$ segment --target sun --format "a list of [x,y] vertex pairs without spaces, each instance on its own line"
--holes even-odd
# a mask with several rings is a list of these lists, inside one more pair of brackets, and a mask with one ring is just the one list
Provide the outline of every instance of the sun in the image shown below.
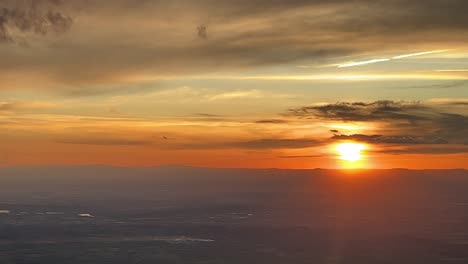
[[341,143],[336,146],[336,150],[340,156],[340,159],[351,162],[358,161],[362,159],[362,156],[361,151],[365,149],[365,148],[364,144],[356,143]]

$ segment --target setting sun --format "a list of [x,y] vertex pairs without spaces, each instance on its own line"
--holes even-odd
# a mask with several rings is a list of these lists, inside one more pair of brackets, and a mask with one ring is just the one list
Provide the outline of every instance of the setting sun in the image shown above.
[[336,146],[336,150],[339,154],[340,155],[340,159],[347,161],[352,161],[350,162],[361,160],[362,157],[361,152],[365,147],[363,144],[355,143],[341,143]]

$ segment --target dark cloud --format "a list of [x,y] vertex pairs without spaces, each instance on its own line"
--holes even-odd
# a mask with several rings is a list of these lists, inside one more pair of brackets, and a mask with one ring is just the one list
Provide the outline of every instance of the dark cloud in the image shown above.
[[82,145],[89,145],[118,146],[120,145],[125,146],[143,146],[150,145],[154,142],[149,139],[144,139],[140,137],[133,136],[125,136],[113,133],[103,132],[97,132],[89,131],[86,129],[65,129],[61,134],[51,135],[50,141],[51,140],[57,143],[69,144]]
[[23,33],[30,33],[38,35],[45,35],[51,33],[59,34],[68,30],[71,26],[73,22],[71,17],[61,12],[58,7],[63,1],[51,0],[4,0],[0,2],[0,42],[14,42],[18,41],[15,35],[16,31]]
[[460,106],[468,106],[468,101],[464,102],[455,101],[450,103],[453,105]]
[[201,25],[197,27],[197,36],[202,39],[207,39],[208,37],[207,26],[205,25]]
[[293,155],[289,156],[278,156],[278,158],[288,159],[305,158],[316,158],[327,157],[324,155]]
[[196,116],[202,117],[213,118],[218,118],[222,116],[220,116],[215,114],[203,113],[196,113]]
[[14,113],[19,111],[30,110],[35,110],[47,108],[53,108],[53,105],[42,102],[35,102],[29,101],[31,102],[25,101],[7,101],[5,102],[0,102],[0,113]]
[[289,122],[287,120],[279,119],[262,119],[264,120],[259,120],[255,121],[255,123],[262,124],[284,124]]
[[135,146],[150,145],[152,141],[127,139],[102,137],[96,138],[86,138],[74,137],[71,137],[67,138],[56,140],[56,142],[61,143],[68,144],[91,145],[103,145],[108,146],[117,145]]
[[180,149],[254,149],[258,150],[279,149],[299,149],[312,147],[317,146],[322,144],[324,142],[314,139],[303,138],[293,139],[269,138],[265,139],[260,139],[241,141],[212,142],[204,143],[196,143],[178,144],[172,147]]
[[10,111],[16,109],[18,107],[18,103],[12,102],[3,102],[5,103],[0,103],[0,112],[5,111]]
[[431,112],[433,110],[420,103],[416,102],[400,102],[383,100],[369,103],[359,102],[346,102],[331,104],[304,107],[290,110],[291,114],[296,116],[308,118],[308,117],[321,118],[333,120],[350,121],[375,121],[388,120],[405,121],[412,123],[428,119],[430,117],[423,115],[419,112]]
[[295,149],[306,148],[316,146],[322,142],[312,139],[305,139],[307,138],[299,139],[277,139],[271,138],[273,139],[264,139],[254,140],[242,142],[236,142],[228,144],[232,147],[235,147],[251,149]]
[[390,148],[384,149],[378,152],[381,153],[395,155],[421,154],[435,155],[440,154],[461,154],[468,153],[468,147],[464,146],[454,145],[444,145],[440,146],[427,145],[423,146],[406,146],[402,148]]
[[395,33],[402,32],[419,32],[427,30],[433,31],[436,30],[445,30],[450,31],[465,30],[468,23],[468,19],[464,13],[468,8],[468,3],[463,0],[448,0],[444,1],[432,0],[421,1],[417,0],[392,0],[388,1],[376,1],[365,8],[361,15],[365,14],[369,16],[364,16],[358,21],[361,23],[354,23],[354,25],[363,25],[363,23],[372,22],[374,24],[367,24],[365,28],[372,28],[376,30],[381,29],[387,29],[391,32]]
[[[314,106],[303,107],[290,110],[289,115],[295,116],[301,118],[333,120],[348,122],[376,122],[380,123],[380,130],[384,131],[386,136],[376,135],[335,135],[333,139],[354,139],[368,142],[393,143],[418,144],[430,144],[453,143],[463,144],[468,142],[468,111],[454,113],[447,110],[437,104],[427,104],[416,102],[376,101],[371,103],[357,102],[346,102]],[[450,102],[445,102],[444,107],[451,106]]]
[[[213,4],[213,8],[207,7],[208,10],[222,10],[229,14],[236,18],[262,16],[262,14],[274,13],[278,20],[273,19],[269,34],[276,37],[281,38],[276,32],[286,38],[309,32],[316,39],[303,38],[303,40],[315,45],[328,43],[336,45],[338,43],[321,39],[320,33],[333,33],[336,41],[348,40],[350,45],[362,44],[366,43],[367,48],[376,44],[381,44],[387,47],[397,44],[401,44],[409,38],[416,41],[412,44],[425,41],[437,42],[433,34],[428,36],[427,32],[435,32],[446,37],[445,41],[456,40],[455,32],[466,31],[468,20],[464,12],[468,9],[468,3],[463,0],[450,0],[446,1],[432,0],[425,1],[415,0],[356,0],[352,1],[342,0],[320,1],[249,1],[236,1],[234,5],[228,1],[204,2]],[[300,9],[304,15],[290,15],[286,20],[280,15]],[[322,9],[329,11],[323,14],[314,11]],[[226,15],[220,19],[230,19],[230,15]],[[362,48],[356,46],[356,50]]]
[[211,114],[207,113],[197,113],[192,117],[190,117],[191,122],[192,121],[201,122],[217,122],[230,121],[224,117],[220,115]]
[[392,136],[374,135],[354,134],[352,135],[335,135],[330,139],[339,140],[350,140],[371,143],[377,144],[381,143],[388,144],[449,144],[448,140],[439,137],[419,136],[406,136],[398,135]]
[[459,81],[455,81],[445,82],[435,84],[427,85],[419,85],[415,86],[415,85],[410,86],[406,86],[398,87],[398,89],[444,89],[454,88],[463,87],[467,85],[468,84],[468,80],[463,80]]

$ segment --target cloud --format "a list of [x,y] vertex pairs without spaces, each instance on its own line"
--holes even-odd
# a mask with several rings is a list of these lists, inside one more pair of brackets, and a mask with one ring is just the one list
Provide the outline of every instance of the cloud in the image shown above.
[[228,100],[232,99],[249,98],[259,98],[263,96],[263,94],[258,90],[244,90],[246,91],[238,90],[240,91],[235,91],[220,93],[212,96],[207,99],[211,101],[220,100]]
[[468,142],[468,109],[460,109],[454,110],[450,107],[458,106],[459,102],[447,102],[443,105],[430,103],[395,101],[376,101],[374,102],[345,102],[330,104],[303,107],[290,110],[288,115],[304,119],[318,119],[334,121],[355,122],[366,122],[377,123],[380,130],[386,136],[374,135],[335,135],[334,139],[352,139],[385,143],[425,144],[429,143],[433,144],[448,143],[464,144]]
[[370,143],[379,144],[439,144],[449,144],[448,140],[439,137],[421,136],[409,136],[397,135],[393,136],[373,135],[355,134],[349,135],[340,135],[335,135],[330,138],[336,140],[350,140]]
[[401,55],[393,57],[392,59],[400,59],[412,57],[419,56],[434,54],[439,53],[447,52],[450,50],[435,50],[433,51],[420,52],[414,53]]
[[308,148],[320,144],[321,142],[314,139],[298,138],[300,139],[276,139],[273,138],[269,139],[265,139],[253,140],[242,142],[236,142],[228,144],[233,147],[237,147],[251,149],[293,149]]
[[307,158],[319,158],[326,157],[326,155],[289,155],[291,156],[287,155],[281,155],[283,156],[278,156],[278,158],[287,159],[293,159],[300,158],[298,159]]
[[201,25],[197,27],[197,36],[202,39],[207,39],[208,37],[207,26],[205,25]]
[[288,121],[283,119],[262,119],[264,120],[259,120],[255,121],[255,123],[260,124],[283,124],[288,123]]
[[374,59],[372,60],[363,61],[357,62],[352,62],[338,65],[337,67],[340,68],[352,67],[365,65],[370,64],[371,64],[388,61],[391,59]]
[[195,115],[200,117],[211,118],[217,118],[221,117],[221,116],[213,114],[205,113],[196,113]]
[[459,106],[468,106],[468,98],[432,98],[434,99],[430,99],[429,102],[446,105]]
[[4,103],[0,103],[0,112],[6,111],[10,111],[17,108],[18,104],[13,102],[2,102]]
[[319,140],[306,138],[266,138],[262,139],[257,139],[241,141],[212,142],[193,143],[179,144],[173,146],[180,149],[241,149],[260,150],[283,149],[301,149],[321,145],[323,142]]
[[290,110],[290,113],[295,116],[304,117],[314,117],[332,120],[351,121],[368,121],[391,120],[401,120],[413,123],[419,120],[424,120],[428,118],[422,115],[418,115],[417,112],[429,109],[422,104],[415,102],[399,102],[382,100],[369,103],[361,102],[345,102],[339,103],[305,107]]
[[407,58],[411,57],[427,55],[439,53],[447,52],[450,50],[436,50],[432,51],[420,52],[415,53],[400,55],[396,56],[392,58],[375,59],[363,61],[353,62],[344,63],[337,66],[339,68],[343,68],[360,66],[377,63],[391,61],[389,60],[394,60]]
[[[314,61],[319,64],[335,61],[337,57],[361,54],[380,54],[398,51],[407,52],[409,42],[412,50],[447,48],[465,45],[467,38],[465,33],[468,23],[464,10],[468,8],[466,1],[452,0],[441,2],[437,0],[419,1],[414,0],[406,1],[398,0],[380,1],[360,0],[354,1],[340,0],[246,1],[211,0],[191,1],[186,0],[164,1],[125,0],[103,1],[2,0],[0,4],[2,9],[0,23],[0,37],[5,43],[8,39],[19,40],[25,38],[39,43],[23,49],[9,45],[0,46],[0,79],[12,78],[9,82],[3,81],[0,89],[15,88],[84,89],[94,84],[98,90],[102,85],[161,80],[168,77],[215,73]],[[45,41],[43,36],[67,31],[63,37],[53,41]],[[194,40],[194,33],[204,41]],[[26,80],[17,77],[26,75],[31,76]]]
[[378,153],[381,153],[395,155],[421,154],[431,155],[446,154],[461,154],[468,153],[468,146],[450,145],[446,145],[438,146],[430,145],[414,146],[407,146],[396,148],[388,148],[378,151]]
[[460,80],[458,81],[452,81],[444,83],[440,83],[429,85],[409,86],[404,87],[400,87],[400,89],[416,89],[414,88],[421,89],[444,89],[461,87],[465,86],[468,82],[467,80]]
[[95,145],[114,146],[112,145],[119,146],[139,146],[150,145],[152,141],[142,140],[127,139],[115,138],[100,137],[98,138],[88,138],[72,137],[68,137],[70,138],[65,138],[56,140],[56,142],[61,143],[67,144],[90,145]]
[[0,113],[11,113],[24,110],[29,110],[46,109],[53,108],[55,105],[52,103],[45,102],[23,101],[9,101],[1,102],[0,100]]
[[122,132],[116,132],[113,134],[109,134],[108,132],[102,131],[97,132],[89,131],[90,127],[85,127],[81,128],[63,128],[60,133],[56,134],[49,134],[53,141],[57,143],[69,144],[78,145],[89,145],[112,146],[150,146],[153,142],[148,139],[142,139],[142,136],[138,137],[138,135],[134,136],[130,136],[119,134]]
[[445,69],[443,70],[434,70],[437,72],[468,72],[468,69]]
[[27,40],[23,38],[24,34],[28,34],[28,33],[41,36],[51,33],[58,34],[65,32],[70,28],[73,22],[73,19],[58,9],[62,1],[54,0],[3,0],[0,4],[0,42],[27,42]]

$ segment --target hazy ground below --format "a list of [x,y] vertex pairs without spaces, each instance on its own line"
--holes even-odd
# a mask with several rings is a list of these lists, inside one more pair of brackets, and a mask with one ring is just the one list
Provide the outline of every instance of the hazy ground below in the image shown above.
[[209,169],[183,167],[121,168],[101,166],[83,166],[79,167],[32,167],[0,169],[0,263],[244,263],[347,263],[351,264],[382,263],[422,264],[441,263],[454,264],[468,263],[468,172],[463,170],[384,170],[345,172],[326,170],[277,170]]

